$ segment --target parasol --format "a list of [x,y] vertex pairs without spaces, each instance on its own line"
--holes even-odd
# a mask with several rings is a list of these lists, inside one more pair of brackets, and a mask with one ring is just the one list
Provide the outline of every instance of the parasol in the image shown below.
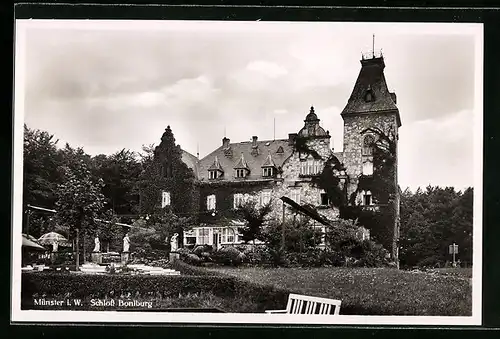
[[46,249],[31,239],[33,237],[23,234],[22,241],[22,247],[28,249],[38,250],[42,251],[46,251]]
[[58,245],[62,245],[63,246],[69,242],[64,236],[58,233],[54,232],[50,232],[41,236],[38,240],[39,243],[43,245],[51,245],[55,242],[57,241]]

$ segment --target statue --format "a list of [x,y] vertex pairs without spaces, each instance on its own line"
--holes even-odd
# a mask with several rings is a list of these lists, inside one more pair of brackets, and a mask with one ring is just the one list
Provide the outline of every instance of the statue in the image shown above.
[[96,234],[95,241],[95,248],[94,246],[93,252],[100,252],[100,242],[98,237]]
[[57,240],[54,240],[53,244],[52,242],[52,248],[53,246],[52,252],[57,252],[58,248],[58,244]]
[[175,233],[171,238],[171,239],[170,243],[171,247],[170,251],[173,252],[177,251],[178,245],[177,241],[178,235],[178,233]]
[[128,232],[123,239],[123,252],[129,252],[130,240],[128,236]]

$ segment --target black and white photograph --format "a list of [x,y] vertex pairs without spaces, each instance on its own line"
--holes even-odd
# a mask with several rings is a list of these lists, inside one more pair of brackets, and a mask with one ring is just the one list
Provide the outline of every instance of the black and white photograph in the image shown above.
[[418,325],[481,325],[482,292],[483,34],[482,24],[450,23],[407,23],[151,20],[16,20],[15,51],[14,156],[12,247],[12,320],[23,322],[172,323]]

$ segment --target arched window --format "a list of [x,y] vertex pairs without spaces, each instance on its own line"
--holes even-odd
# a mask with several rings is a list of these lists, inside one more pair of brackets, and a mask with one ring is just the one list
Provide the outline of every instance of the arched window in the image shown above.
[[373,149],[375,141],[374,137],[371,135],[366,135],[364,138],[363,142],[363,146],[362,155],[366,155],[367,156],[373,155]]

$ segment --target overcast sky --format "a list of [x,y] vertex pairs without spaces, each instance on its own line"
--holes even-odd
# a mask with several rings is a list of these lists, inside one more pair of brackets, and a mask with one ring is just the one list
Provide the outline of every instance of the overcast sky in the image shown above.
[[402,121],[399,150],[399,179],[401,188],[431,185],[452,186],[461,189],[474,184],[473,159],[474,111],[482,104],[475,102],[475,35],[460,25],[393,25],[313,23],[148,22],[83,22],[63,23],[52,21],[45,24],[30,22],[25,31],[25,84],[24,119],[29,127],[48,131],[64,142],[83,147],[90,155],[113,153],[123,148],[139,151],[143,144],[158,144],[165,128],[170,125],[181,148],[196,155],[198,148],[201,158],[221,145],[224,134],[233,142],[250,140],[256,134],[261,140],[273,139],[274,121],[276,138],[284,138],[300,129],[310,106],[314,105],[322,126],[332,134],[332,146],[337,152],[342,150],[343,122],[340,114],[348,99],[360,69],[360,53],[372,50],[372,34],[375,34],[375,50],[382,48],[386,64],[385,74],[389,90],[396,92]]

